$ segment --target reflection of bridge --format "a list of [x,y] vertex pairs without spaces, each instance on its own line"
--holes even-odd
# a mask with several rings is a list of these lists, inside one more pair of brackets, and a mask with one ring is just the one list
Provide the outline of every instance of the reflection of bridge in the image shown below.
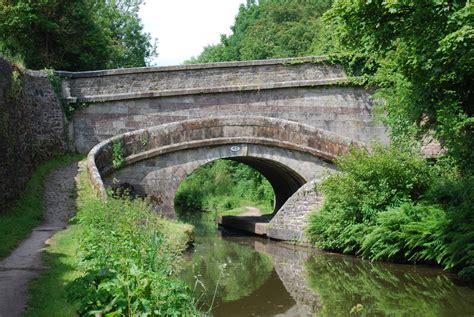
[[[272,184],[276,197],[275,211],[280,210],[272,222],[269,236],[282,239],[294,239],[300,236],[306,213],[322,200],[309,193],[312,186],[310,182],[321,177],[331,166],[330,162],[352,145],[361,146],[370,139],[385,140],[385,128],[372,122],[370,95],[364,89],[345,85],[346,77],[340,67],[328,64],[321,58],[304,58],[153,68],[127,69],[77,73],[62,73],[64,98],[71,103],[86,103],[88,107],[76,113],[74,119],[74,137],[77,150],[84,153],[94,147],[89,156],[89,171],[96,190],[104,193],[104,185],[101,177],[106,175],[131,184],[142,194],[150,196],[158,211],[166,215],[174,216],[173,199],[179,183],[196,168],[215,159],[226,158],[245,163],[260,171]],[[116,172],[111,169],[112,142],[122,142],[126,166]],[[305,184],[296,196],[292,196]]]
[[309,250],[299,249],[293,246],[286,247],[281,243],[270,243],[266,244],[256,241],[254,247],[256,251],[270,255],[272,259],[274,268],[287,291],[295,301],[297,303],[284,314],[286,316],[314,316],[314,314],[321,310],[321,301],[318,295],[308,287],[307,277],[305,270],[305,261],[311,254]]

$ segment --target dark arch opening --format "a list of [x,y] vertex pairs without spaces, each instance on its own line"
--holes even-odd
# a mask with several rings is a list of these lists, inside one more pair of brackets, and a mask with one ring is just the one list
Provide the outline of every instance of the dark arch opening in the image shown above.
[[261,158],[249,157],[236,157],[229,159],[231,160],[246,164],[261,173],[270,183],[273,189],[275,196],[274,213],[278,211],[283,205],[300,187],[306,183],[303,177],[291,169],[284,165],[275,161]]

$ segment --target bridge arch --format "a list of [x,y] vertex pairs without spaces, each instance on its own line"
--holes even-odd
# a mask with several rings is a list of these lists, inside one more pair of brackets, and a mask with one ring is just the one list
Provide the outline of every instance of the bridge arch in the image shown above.
[[[96,191],[105,196],[105,187],[115,179],[132,184],[143,194],[150,196],[158,212],[168,216],[174,217],[174,195],[181,181],[198,167],[213,160],[222,158],[231,159],[250,165],[262,173],[270,182],[275,189],[277,209],[304,184],[325,174],[326,170],[332,168],[330,162],[339,155],[348,150],[350,146],[362,146],[357,142],[314,127],[286,120],[264,117],[231,116],[188,120],[166,124],[119,135],[100,143],[91,150],[88,157],[88,169],[92,183]],[[112,169],[113,143],[121,144],[124,160],[124,166],[117,170]]]

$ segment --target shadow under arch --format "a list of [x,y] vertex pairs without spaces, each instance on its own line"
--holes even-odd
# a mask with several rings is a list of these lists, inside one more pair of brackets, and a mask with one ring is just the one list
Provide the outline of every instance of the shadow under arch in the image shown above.
[[263,158],[251,157],[235,157],[229,159],[237,162],[245,164],[253,168],[259,172],[268,180],[272,187],[275,195],[274,210],[275,214],[291,196],[302,186],[307,182],[299,173],[287,166],[276,161]]

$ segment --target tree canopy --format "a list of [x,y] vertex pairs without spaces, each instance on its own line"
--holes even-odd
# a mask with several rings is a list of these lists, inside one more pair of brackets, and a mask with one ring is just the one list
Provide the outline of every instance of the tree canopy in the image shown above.
[[245,5],[241,5],[233,26],[231,35],[222,35],[219,44],[207,46],[199,56],[191,59],[186,63],[197,63],[231,61],[274,58],[285,57],[302,56],[310,54],[314,42],[319,38],[320,22],[320,17],[331,5],[332,0],[287,1],[283,0],[262,0],[258,1],[248,0]]
[[442,143],[450,156],[455,159],[465,172],[471,173],[474,169],[474,102],[473,98],[474,52],[474,5],[469,1],[419,1],[411,0],[389,1],[377,1],[341,0],[335,2],[332,8],[325,15],[324,20],[334,26],[335,37],[345,53],[351,56],[365,56],[365,71],[369,70],[371,82],[379,88],[378,93],[384,100],[385,123],[391,128],[392,140],[399,145],[432,133]]
[[63,1],[55,0],[41,1],[19,0],[0,0],[0,51],[10,55],[20,55],[24,60],[27,67],[35,69],[50,68],[68,70],[86,70],[138,66],[145,66],[148,58],[156,55],[156,46],[149,35],[143,31],[143,26],[137,12],[143,0],[77,0]]

